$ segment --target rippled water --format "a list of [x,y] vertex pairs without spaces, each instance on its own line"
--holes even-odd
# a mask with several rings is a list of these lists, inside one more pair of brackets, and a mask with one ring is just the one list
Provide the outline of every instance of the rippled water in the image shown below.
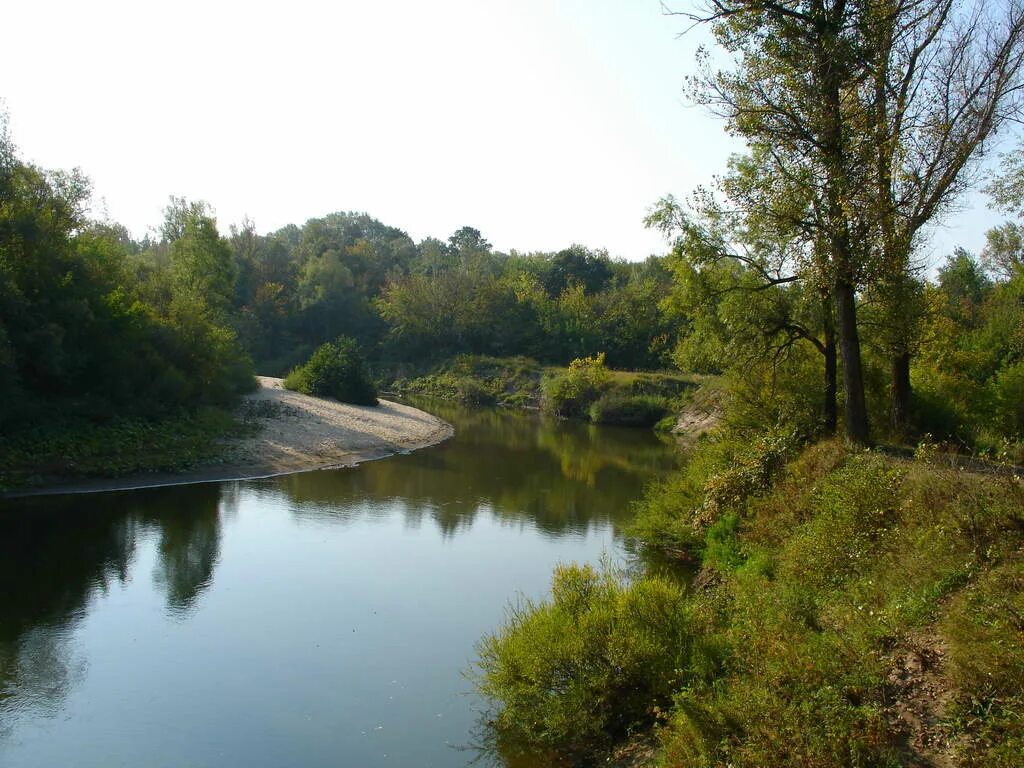
[[[455,424],[457,436],[443,445],[345,470],[309,473],[268,480],[0,502],[0,765],[10,768],[61,766],[452,766],[501,764],[502,758],[482,752],[481,704],[465,677],[478,637],[500,624],[510,599],[543,596],[555,563],[624,557],[617,532],[644,483],[675,466],[676,451],[650,433],[549,421],[521,413],[466,409],[431,402],[429,409]],[[542,758],[515,764],[544,764]]]

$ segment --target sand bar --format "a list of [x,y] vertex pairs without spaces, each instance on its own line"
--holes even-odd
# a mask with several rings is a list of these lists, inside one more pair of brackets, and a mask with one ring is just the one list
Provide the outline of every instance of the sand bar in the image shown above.
[[144,473],[112,478],[85,479],[47,487],[23,489],[9,493],[6,497],[109,491],[194,483],[263,478],[296,472],[356,466],[360,463],[426,447],[443,441],[453,434],[453,427],[445,421],[413,407],[383,400],[377,407],[349,405],[330,399],[308,396],[285,390],[280,378],[258,377],[259,389],[247,397],[261,429],[258,434],[231,444],[223,462],[176,473]]

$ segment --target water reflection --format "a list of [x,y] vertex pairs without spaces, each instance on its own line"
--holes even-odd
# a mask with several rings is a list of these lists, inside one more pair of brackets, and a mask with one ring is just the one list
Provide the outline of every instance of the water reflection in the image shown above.
[[86,661],[75,658],[69,641],[94,599],[107,593],[114,584],[126,584],[139,541],[154,532],[161,538],[154,581],[165,593],[168,612],[185,613],[211,581],[220,546],[219,485],[199,485],[170,489],[89,496],[70,496],[20,500],[0,507],[0,581],[6,588],[0,591],[0,729],[7,710],[54,713],[72,684],[80,678]]
[[[644,483],[674,467],[677,454],[646,432],[600,428],[508,412],[431,403],[429,408],[456,425],[456,437],[441,446],[348,470],[306,473],[271,480],[0,502],[0,716],[0,761],[6,766],[144,764],[222,765],[229,749],[232,764],[336,765],[338,761],[378,768],[394,764],[465,765],[473,756],[448,745],[470,743],[475,716],[461,675],[477,639],[501,621],[505,604],[519,592],[542,595],[554,564],[564,559],[596,561],[614,541]],[[499,761],[508,767],[550,764],[502,747]]]
[[234,486],[197,485],[183,487],[175,496],[173,512],[161,507],[148,507],[141,514],[147,523],[160,529],[160,540],[158,548],[160,556],[153,575],[154,581],[165,592],[168,611],[178,617],[184,617],[195,604],[198,597],[211,584],[214,568],[219,558],[221,537],[220,497],[221,489]]
[[632,516],[630,506],[648,480],[673,468],[679,457],[647,431],[602,427],[495,409],[471,409],[449,403],[429,401],[429,410],[459,426],[457,438],[433,449],[364,465],[358,472],[325,472],[294,475],[279,480],[298,518],[349,521],[391,513],[397,504],[403,508],[408,525],[417,526],[427,515],[444,534],[451,536],[470,527],[478,514],[485,514],[509,524],[528,525],[554,536],[583,533],[592,525],[611,523],[616,530]]

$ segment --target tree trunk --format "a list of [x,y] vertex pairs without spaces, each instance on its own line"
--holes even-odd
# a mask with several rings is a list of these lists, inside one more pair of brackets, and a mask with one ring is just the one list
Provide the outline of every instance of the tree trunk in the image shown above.
[[837,398],[837,359],[835,323],[833,310],[827,297],[823,300],[824,356],[824,403],[823,408],[824,430],[827,435],[835,435],[837,428],[838,417]]
[[853,287],[848,281],[838,281],[835,289],[836,311],[840,355],[843,363],[843,377],[845,396],[845,416],[847,436],[852,442],[863,445],[869,443],[869,432],[860,345],[857,326],[855,296]]
[[894,436],[898,439],[905,438],[909,431],[910,411],[912,392],[910,378],[910,368],[911,356],[909,352],[904,351],[893,356],[891,360],[890,409],[891,428]]

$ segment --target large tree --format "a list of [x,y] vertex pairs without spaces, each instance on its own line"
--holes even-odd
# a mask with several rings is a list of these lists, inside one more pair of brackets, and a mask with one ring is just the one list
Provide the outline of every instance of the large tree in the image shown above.
[[891,426],[896,433],[904,432],[909,423],[911,391],[910,364],[917,334],[918,319],[913,310],[920,292],[913,255],[925,226],[950,208],[975,180],[977,162],[1000,129],[1020,118],[1022,105],[1020,69],[1024,55],[1024,6],[1016,1],[962,3],[955,0],[900,0],[868,3],[857,13],[864,60],[857,64],[864,72],[858,96],[867,108],[873,136],[874,171],[864,204],[875,228],[872,238],[878,253],[874,283],[888,306],[885,336],[891,361]]
[[[729,70],[713,69],[708,58],[691,84],[694,97],[726,119],[728,128],[765,157],[764,171],[791,184],[804,184],[815,203],[804,223],[817,250],[834,306],[844,385],[846,434],[854,441],[867,442],[869,433],[857,316],[857,294],[864,287],[888,280],[893,288],[903,287],[917,233],[952,201],[967,181],[964,171],[999,123],[1015,115],[1023,19],[1016,0],[999,8],[999,16],[979,10],[958,13],[950,2],[935,0],[856,2],[845,0],[713,0],[700,10],[686,15],[697,22],[711,24],[716,39],[736,64]],[[899,290],[890,290],[894,306],[899,306]]]

